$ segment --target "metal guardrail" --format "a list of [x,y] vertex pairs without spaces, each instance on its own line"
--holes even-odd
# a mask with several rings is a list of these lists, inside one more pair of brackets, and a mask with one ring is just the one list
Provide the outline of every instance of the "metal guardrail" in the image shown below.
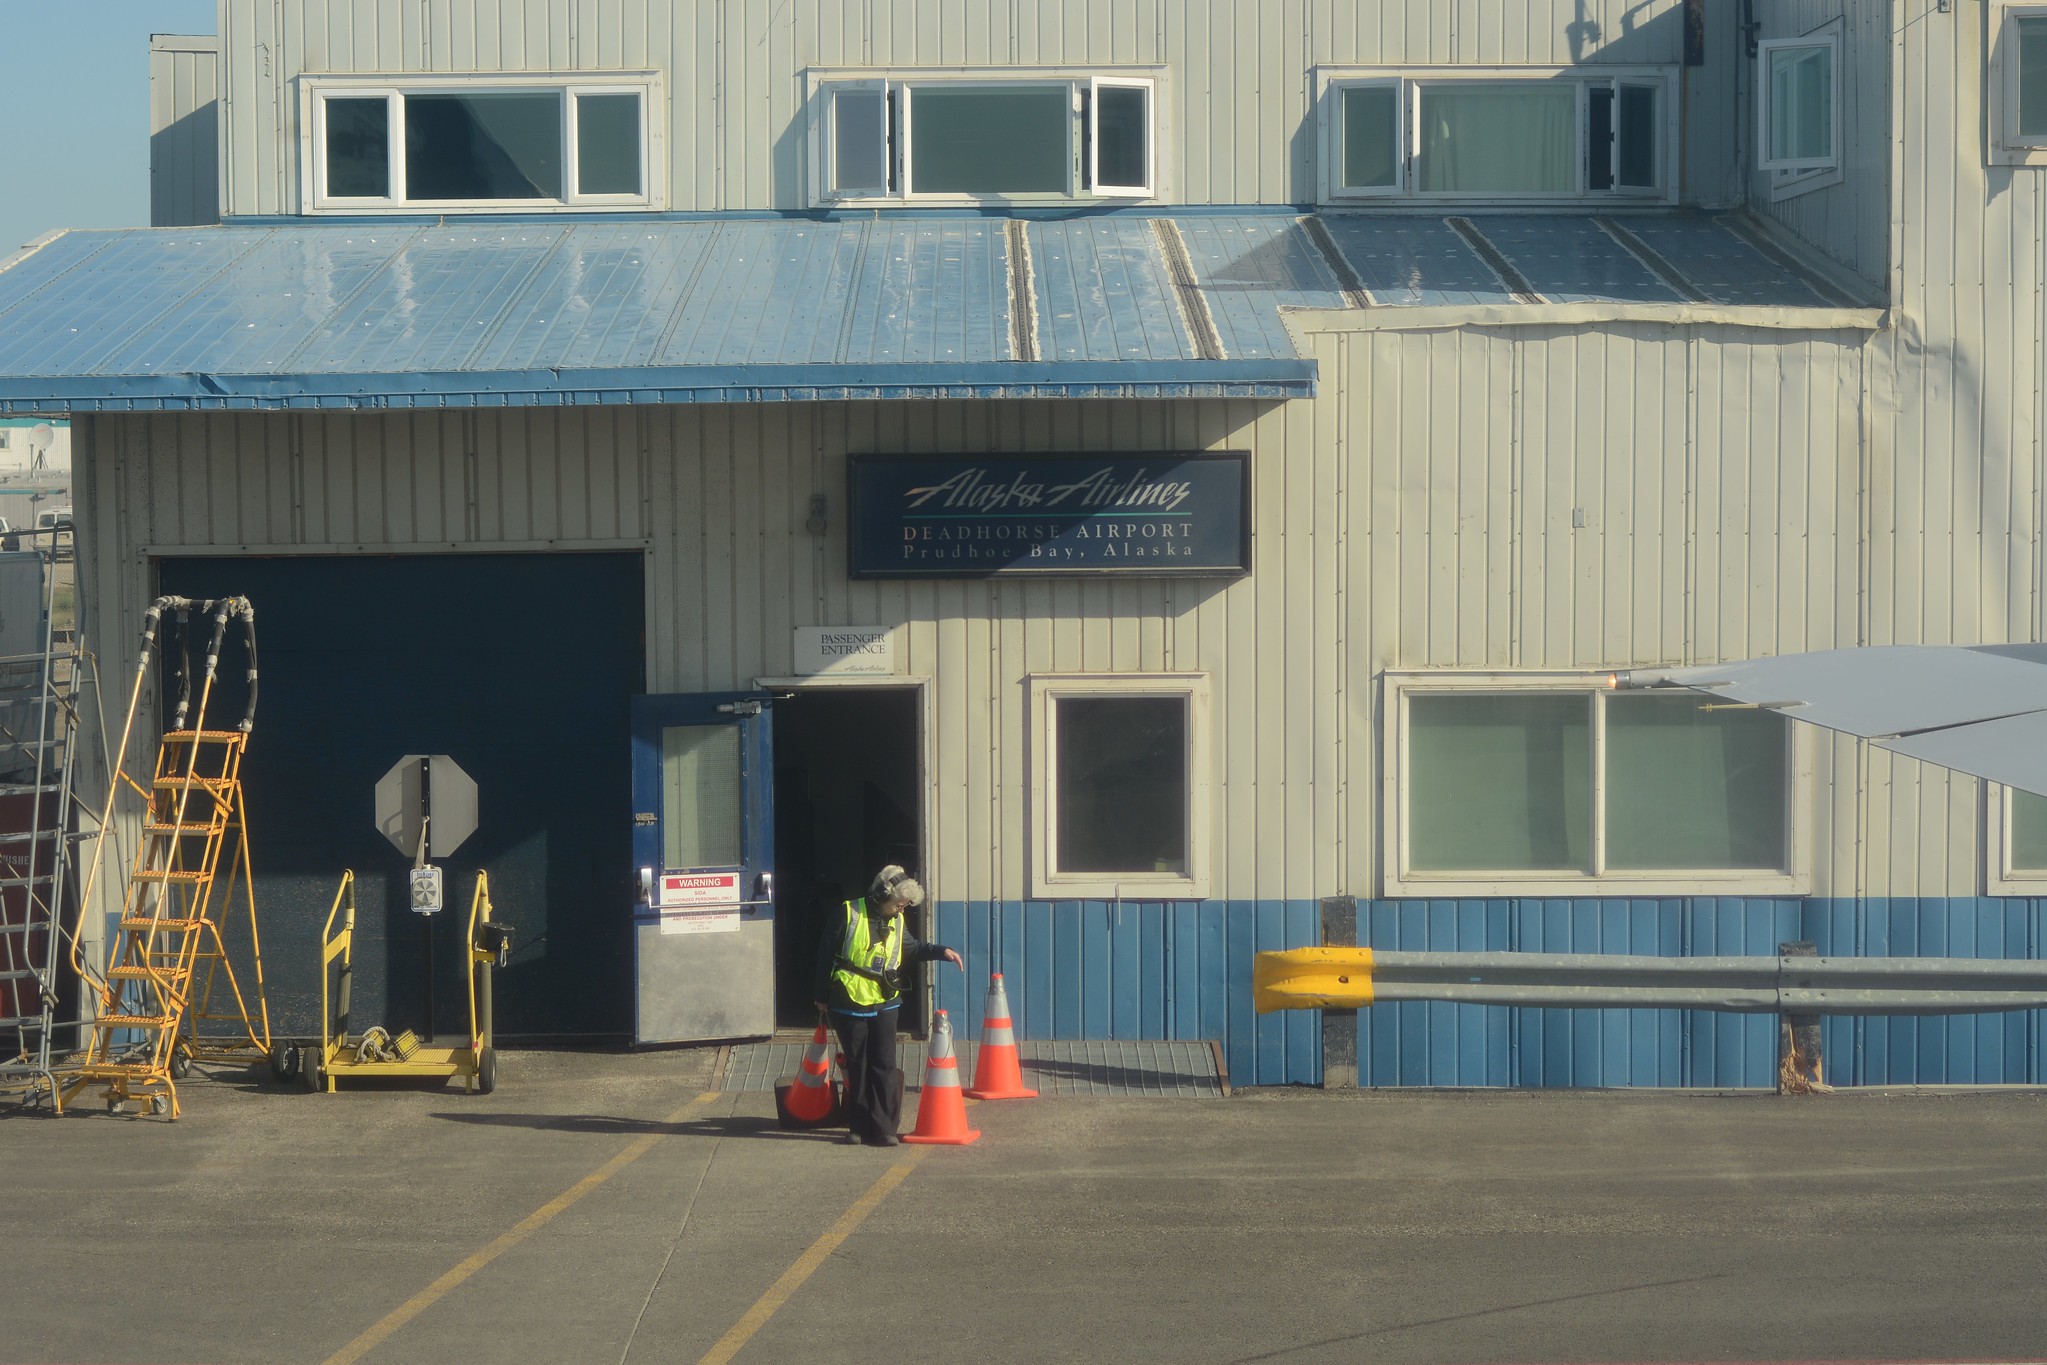
[[1859,1015],[1985,1013],[2047,1008],[2047,961],[1936,958],[1700,957],[1517,953],[1416,953],[1342,947],[1316,947],[1258,953],[1254,963],[1254,1004],[1259,1014],[1291,1009],[1357,1009],[1380,1003],[1422,1001],[1552,1008],[1666,1008],[1787,1015],[1838,1014]]

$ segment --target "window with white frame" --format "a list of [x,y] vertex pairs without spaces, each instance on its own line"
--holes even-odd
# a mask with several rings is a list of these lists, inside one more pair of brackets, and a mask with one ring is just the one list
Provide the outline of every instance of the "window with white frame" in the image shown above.
[[1759,168],[1771,177],[1773,198],[1841,181],[1840,22],[1812,35],[1793,39],[1764,40],[1757,45]]
[[1390,895],[1507,894],[1669,894],[1688,888],[1777,894],[1800,890],[1799,845],[1792,799],[1795,741],[1785,720],[1775,712],[1711,707],[1689,692],[1614,692],[1605,677],[1390,675],[1387,713],[1392,727],[1386,776],[1387,890]]
[[1553,200],[1623,196],[1674,198],[1676,122],[1672,72],[1662,67],[1592,70],[1577,68],[1470,68],[1405,71],[1325,71],[1322,75],[1323,199],[1330,201],[1379,198],[1521,200]]
[[1202,675],[1155,674],[1147,675],[1041,675],[1030,679],[1032,781],[1031,895],[1043,898],[1086,896],[1179,899],[1205,897],[1207,880],[1207,683]]
[[1995,164],[2047,165],[2047,4],[1992,2],[1990,24],[1990,67],[1986,79],[1990,160]]
[[1987,855],[1989,892],[1994,895],[2019,895],[2036,896],[2047,894],[2047,797],[1991,783],[1989,787]]
[[303,191],[310,212],[387,212],[642,208],[659,206],[661,171],[654,147],[658,88],[652,73],[621,73],[602,76],[475,76],[311,78],[304,85],[302,112],[305,133]]
[[1155,80],[1149,76],[962,73],[905,76],[818,74],[813,81],[814,200],[821,203],[879,200],[979,200],[1142,199],[1155,195],[1156,123]]

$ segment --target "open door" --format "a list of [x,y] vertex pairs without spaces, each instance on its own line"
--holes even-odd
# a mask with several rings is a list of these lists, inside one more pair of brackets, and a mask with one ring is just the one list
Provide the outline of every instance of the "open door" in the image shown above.
[[642,695],[632,699],[633,846],[638,892],[634,910],[635,1040],[643,1045],[769,1036],[775,1025],[771,718],[765,693]]

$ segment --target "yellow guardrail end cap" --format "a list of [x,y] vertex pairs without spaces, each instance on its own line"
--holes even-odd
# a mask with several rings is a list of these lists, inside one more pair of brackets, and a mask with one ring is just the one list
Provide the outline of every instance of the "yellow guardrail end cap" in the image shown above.
[[1322,946],[1263,952],[1255,956],[1253,973],[1254,1007],[1259,1014],[1289,1009],[1362,1008],[1371,1004],[1371,949]]

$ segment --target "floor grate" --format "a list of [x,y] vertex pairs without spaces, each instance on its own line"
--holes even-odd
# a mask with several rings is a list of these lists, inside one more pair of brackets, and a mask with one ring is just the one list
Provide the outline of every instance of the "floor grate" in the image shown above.
[[[1203,1041],[1140,1041],[1044,1040],[1018,1042],[1025,1082],[1045,1096],[1121,1096],[1222,1098],[1229,1092],[1213,1044]],[[731,1046],[720,1088],[729,1091],[768,1091],[796,1075],[807,1044],[802,1041],[776,1041]],[[899,1061],[910,1089],[921,1084],[926,1044],[903,1038],[899,1042]],[[963,1081],[971,1082],[977,1043],[956,1044]]]

